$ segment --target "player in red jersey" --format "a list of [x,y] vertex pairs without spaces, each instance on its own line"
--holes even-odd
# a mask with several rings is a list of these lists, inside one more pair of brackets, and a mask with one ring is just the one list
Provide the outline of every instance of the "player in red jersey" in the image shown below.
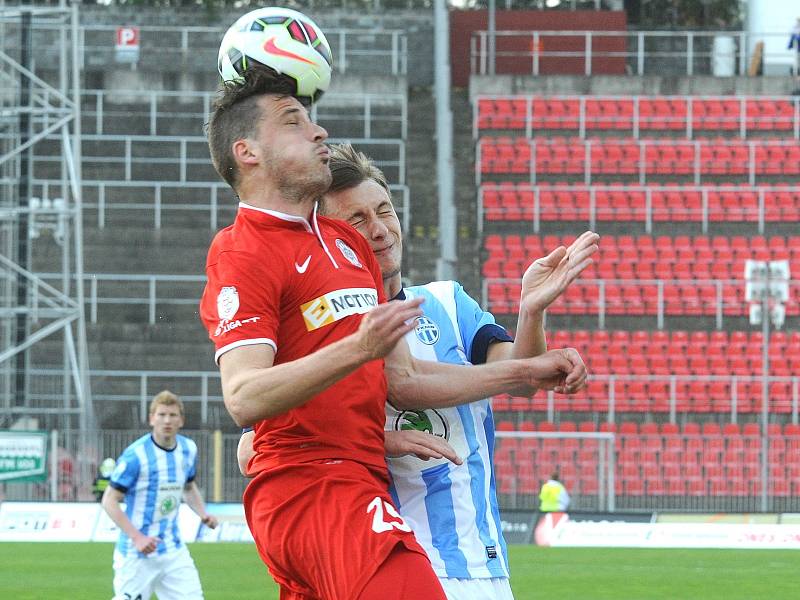
[[[479,398],[511,389],[530,390],[540,387],[570,392],[583,386],[586,369],[575,351],[553,351],[535,359],[510,361],[485,368],[415,363],[399,340],[413,327],[413,320],[421,314],[418,301],[384,303],[381,274],[370,247],[356,231],[344,224],[316,215],[316,202],[330,184],[325,130],[313,123],[304,107],[291,95],[291,84],[267,69],[255,68],[247,71],[244,82],[228,85],[209,122],[209,143],[215,167],[242,199],[235,223],[217,234],[208,254],[208,283],[201,302],[201,316],[216,347],[226,406],[238,425],[255,425],[254,477],[243,496],[247,518],[262,558],[281,587],[281,599],[356,599],[445,598],[425,554],[390,500],[383,446],[384,403],[387,396],[400,406],[444,406],[466,402],[464,388]],[[383,357],[388,358],[389,386],[384,375]],[[398,583],[387,590],[388,580]]]

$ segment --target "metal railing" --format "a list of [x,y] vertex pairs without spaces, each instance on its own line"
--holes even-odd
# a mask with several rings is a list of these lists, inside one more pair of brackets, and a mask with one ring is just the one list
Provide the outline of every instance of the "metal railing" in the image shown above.
[[[86,290],[85,300],[88,320],[92,324],[100,322],[99,313],[101,306],[131,306],[146,310],[148,324],[153,325],[157,323],[160,310],[167,306],[187,306],[196,307],[202,294],[206,279],[205,275],[197,274],[152,274],[88,273],[83,276]],[[37,273],[38,277],[58,288],[62,284],[63,275],[55,273]],[[34,313],[40,311],[44,317],[47,306],[41,306],[38,297],[34,296],[31,300],[31,307]],[[0,273],[0,276],[10,277],[9,274]]]
[[[4,487],[4,499],[20,501],[85,501],[94,500],[92,493],[92,480],[101,461],[107,457],[118,458],[127,446],[149,430],[146,424],[131,423],[131,429],[91,431],[86,436],[71,430],[51,430],[51,441],[57,448],[55,455],[50,451],[48,458],[48,480],[41,483],[17,483]],[[235,433],[225,434],[207,429],[191,430],[187,429],[180,432],[194,441],[198,446],[197,482],[207,502],[239,502],[248,480],[239,473],[236,457],[236,450],[240,435]],[[89,475],[89,479],[80,477],[84,464]]]
[[[480,186],[478,193],[478,232],[483,233],[485,221],[498,221],[531,222],[534,233],[539,233],[542,221],[568,220],[574,222],[587,221],[589,229],[594,229],[599,221],[616,221],[643,222],[647,233],[652,232],[654,222],[684,221],[699,222],[703,233],[708,233],[709,222],[756,222],[758,233],[764,234],[765,223],[794,221],[800,219],[800,195],[794,187],[743,187],[702,185],[698,186],[628,185],[539,185],[519,184],[512,186],[486,183]],[[508,193],[525,196],[525,200],[512,207],[494,205],[487,207],[486,194],[500,195]],[[628,195],[631,205],[623,207],[612,204],[622,194]],[[724,201],[729,198],[742,199],[749,197],[736,207]],[[691,206],[685,205],[681,200],[692,196]],[[570,198],[567,206],[556,199]],[[788,195],[792,204],[784,204],[783,198]],[[543,196],[551,197],[543,201]]]
[[[677,423],[679,416],[689,414],[716,414],[722,417],[727,415],[726,422],[737,423],[750,417],[751,421],[760,418],[762,400],[761,385],[762,377],[754,373],[750,375],[666,374],[650,375],[615,373],[593,373],[590,351],[578,348],[587,358],[590,373],[588,388],[574,395],[557,395],[550,391],[545,394],[539,394],[526,403],[525,411],[544,412],[547,420],[554,422],[561,413],[596,413],[609,423],[616,423],[619,414],[662,415],[671,423]],[[768,413],[778,419],[789,418],[791,423],[798,424],[798,411],[800,407],[800,376],[768,376],[770,393]],[[722,395],[696,397],[691,385],[724,384],[726,393]],[[504,408],[504,404],[495,404],[495,410],[520,410],[518,402],[510,408]],[[629,390],[630,384],[643,384],[643,388],[634,393]],[[752,391],[752,385],[759,387],[755,395]],[[518,416],[523,417],[526,412],[519,412]]]
[[[82,91],[82,121],[84,134],[122,134],[174,135],[178,133],[192,135],[199,133],[207,120],[216,97],[217,92],[103,89]],[[407,138],[407,96],[398,93],[376,94],[329,93],[325,94],[325,102],[314,104],[311,109],[312,120],[331,130],[338,129],[340,122],[346,125],[347,134],[369,140],[376,131],[378,138],[396,137],[402,139]],[[143,131],[131,131],[136,125]]]
[[[218,229],[220,225],[232,222],[236,212],[237,200],[231,188],[223,181],[215,182],[115,181],[83,179],[82,184],[84,214],[95,212],[94,218],[97,228],[104,229],[116,216],[129,225],[131,212],[146,214],[146,223],[159,230],[179,215],[190,215],[193,228],[201,225],[200,219],[208,223],[208,228],[213,231]],[[389,184],[396,210],[405,231],[410,231],[410,191],[407,185]],[[57,198],[62,192],[62,183],[54,179],[33,179],[31,183],[32,195],[46,199]],[[0,219],[4,215],[0,210]]]
[[[705,179],[723,176],[727,178],[736,177],[751,186],[771,178],[800,175],[800,164],[791,158],[797,150],[797,142],[784,140],[743,140],[739,141],[697,140],[639,140],[631,139],[569,140],[565,141],[536,139],[497,140],[501,138],[480,138],[476,148],[476,182],[479,186],[483,178],[483,156],[488,146],[508,148],[515,153],[521,148],[525,148],[523,153],[510,159],[503,158],[504,166],[490,168],[488,174],[514,174],[526,176],[532,185],[542,176],[560,176],[583,177],[583,183],[590,185],[595,177],[611,175],[637,180],[642,185],[654,177],[670,177],[699,185]],[[539,169],[539,163],[549,159],[545,153],[551,150],[561,155],[553,158],[554,165],[546,169]],[[790,157],[769,157],[771,149],[783,149]],[[670,157],[658,156],[659,148],[676,152]],[[619,155],[609,159],[612,150]],[[729,153],[726,157],[722,155],[723,150]]]
[[[154,171],[161,174],[160,181],[187,182],[207,182],[216,180],[217,176],[210,159],[207,139],[203,136],[102,135],[88,134],[82,136],[83,149],[82,162],[84,176],[89,180],[102,178],[106,181],[154,181]],[[372,157],[376,165],[384,171],[388,180],[394,183],[404,183],[406,175],[405,141],[398,139],[329,138],[328,143],[332,144],[349,142]],[[33,155],[31,163],[35,179],[46,179],[59,167],[62,159],[58,154],[38,154]],[[57,141],[56,136],[48,136],[45,141]],[[0,141],[6,136],[0,135]]]
[[[745,287],[744,280],[703,279],[595,279],[586,278],[572,284],[568,292],[548,309],[549,315],[568,314],[597,315],[599,329],[605,329],[607,316],[653,317],[659,330],[664,328],[665,316],[704,316],[714,318],[716,329],[723,329],[725,316],[740,317],[747,315],[747,306],[744,300]],[[483,305],[489,310],[498,314],[517,314],[519,307],[520,278],[484,277],[482,281],[482,293]],[[789,286],[790,302],[786,311],[787,316],[797,315],[800,310],[800,281],[792,281]],[[492,286],[499,286],[506,291],[501,299],[493,297]],[[610,288],[619,294],[609,299]],[[689,298],[689,291],[701,293]],[[586,296],[581,295],[584,290],[588,292]]]
[[[692,139],[696,133],[716,136],[722,131],[736,133],[743,139],[754,133],[779,133],[783,137],[800,138],[800,98],[796,96],[666,96],[594,95],[590,96],[494,95],[481,95],[476,97],[474,104],[473,137],[477,138],[481,129],[525,132],[526,137],[532,137],[538,130],[574,130],[580,138],[585,138],[588,132],[608,132],[628,134],[638,139],[644,131],[648,133],[683,133],[687,139]],[[525,102],[525,114],[515,113],[509,117],[515,123],[499,127],[481,126],[481,120],[492,117],[494,113],[485,109],[486,102]],[[537,112],[537,108],[544,111],[549,103],[570,107],[566,111],[556,114]],[[760,108],[766,103],[781,106],[781,114],[761,115]],[[655,114],[653,107],[656,102],[669,103],[671,114]],[[711,113],[706,109],[714,104],[726,106],[724,114]],[[602,114],[598,108],[591,114],[588,106],[597,107],[606,104],[614,108]]]
[[[495,411],[511,412],[520,423],[529,419],[531,413],[541,414],[547,421],[556,422],[562,414],[594,413],[604,422],[616,423],[621,414],[636,414],[648,416],[653,420],[665,419],[668,423],[677,423],[687,415],[716,414],[727,423],[756,422],[760,419],[763,398],[761,388],[762,376],[755,374],[710,375],[597,373],[590,375],[587,389],[573,395],[557,395],[552,392],[540,393],[532,398],[494,399]],[[172,389],[181,396],[193,421],[205,426],[219,426],[220,414],[225,428],[233,427],[224,412],[220,375],[218,371],[95,370],[90,371],[96,401],[114,404],[127,404],[132,408],[127,416],[138,419],[137,425],[146,426],[148,405],[154,395],[164,388]],[[787,419],[793,424],[800,423],[800,376],[771,375],[767,378],[769,387],[768,413],[776,422]],[[48,400],[48,394],[58,398],[57,387],[46,384],[48,378],[55,380],[63,375],[55,369],[31,368],[30,375],[38,381],[33,400]],[[691,387],[697,385],[724,384],[725,392],[711,394],[705,386],[705,395]],[[635,392],[630,391],[631,384],[641,384],[643,388]]]
[[[572,508],[588,510],[659,510],[751,512],[767,509],[776,512],[798,512],[798,497],[795,493],[797,462],[783,463],[781,457],[794,456],[800,442],[794,436],[769,435],[770,461],[765,481],[756,462],[761,438],[752,435],[628,433],[499,431],[496,440],[495,469],[499,499],[503,508],[536,508],[539,486],[558,467],[572,497]],[[51,431],[48,460],[48,479],[41,483],[20,483],[4,487],[5,499],[11,501],[87,501],[93,499],[91,490],[92,478],[79,477],[81,462],[91,474],[105,457],[117,458],[126,447],[148,430],[146,426],[131,423],[131,429],[94,431],[84,435],[72,430]],[[197,482],[207,502],[239,502],[247,480],[237,471],[236,450],[240,434],[206,429],[187,429],[180,432],[194,441],[198,446]],[[760,508],[758,494],[766,483],[768,506]]]
[[[227,27],[179,26],[162,26],[140,25],[139,30],[140,47],[138,63],[166,71],[203,71],[213,73],[217,62],[218,47]],[[368,28],[331,28],[324,31],[331,48],[337,73],[404,76],[407,72],[407,34],[404,30]],[[79,30],[78,46],[81,50],[80,63],[81,70],[115,64],[116,25],[89,25],[83,24]],[[37,62],[44,64],[55,64],[57,46],[45,42],[56,37],[62,26],[54,23],[39,23],[36,28],[34,40]],[[3,46],[6,52],[15,52],[18,38],[15,34],[16,24],[10,24],[5,27],[9,32],[8,41]]]
[[[503,74],[537,75],[544,74],[571,74],[590,75],[603,73],[646,75],[747,75],[749,61],[756,43],[765,42],[763,61],[788,75],[795,66],[794,52],[786,48],[787,32],[750,33],[743,31],[518,31],[495,31],[495,66],[490,65],[491,49],[491,37],[488,31],[473,31],[470,41],[470,66],[472,75]],[[716,51],[713,44],[718,40],[725,40],[724,47]]]

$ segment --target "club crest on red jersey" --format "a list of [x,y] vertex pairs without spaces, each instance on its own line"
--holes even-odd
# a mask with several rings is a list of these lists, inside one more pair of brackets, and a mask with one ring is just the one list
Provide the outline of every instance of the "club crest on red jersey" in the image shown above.
[[337,247],[345,258],[355,266],[363,269],[363,265],[360,262],[358,257],[354,251],[341,239],[336,239],[335,243]]

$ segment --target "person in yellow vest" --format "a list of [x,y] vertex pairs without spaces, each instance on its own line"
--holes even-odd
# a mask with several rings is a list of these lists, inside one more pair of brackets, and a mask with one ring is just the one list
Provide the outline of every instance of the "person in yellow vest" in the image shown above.
[[109,457],[104,459],[98,468],[98,472],[93,484],[92,489],[97,501],[101,501],[101,500],[106,488],[108,487],[110,478],[116,466],[116,462],[114,458]]
[[540,503],[540,512],[563,512],[567,510],[570,501],[570,497],[565,487],[559,480],[559,472],[554,472],[548,481],[543,484],[539,495]]

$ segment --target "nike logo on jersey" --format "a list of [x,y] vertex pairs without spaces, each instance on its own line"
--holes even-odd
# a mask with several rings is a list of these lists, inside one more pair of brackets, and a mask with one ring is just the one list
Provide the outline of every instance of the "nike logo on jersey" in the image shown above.
[[263,45],[264,52],[278,56],[289,58],[313,65],[313,62],[297,54],[279,48],[275,43],[276,36],[273,36],[266,40]]
[[295,267],[298,273],[302,274],[306,272],[308,266],[310,261],[311,255],[309,255],[301,266],[296,261],[295,263]]

